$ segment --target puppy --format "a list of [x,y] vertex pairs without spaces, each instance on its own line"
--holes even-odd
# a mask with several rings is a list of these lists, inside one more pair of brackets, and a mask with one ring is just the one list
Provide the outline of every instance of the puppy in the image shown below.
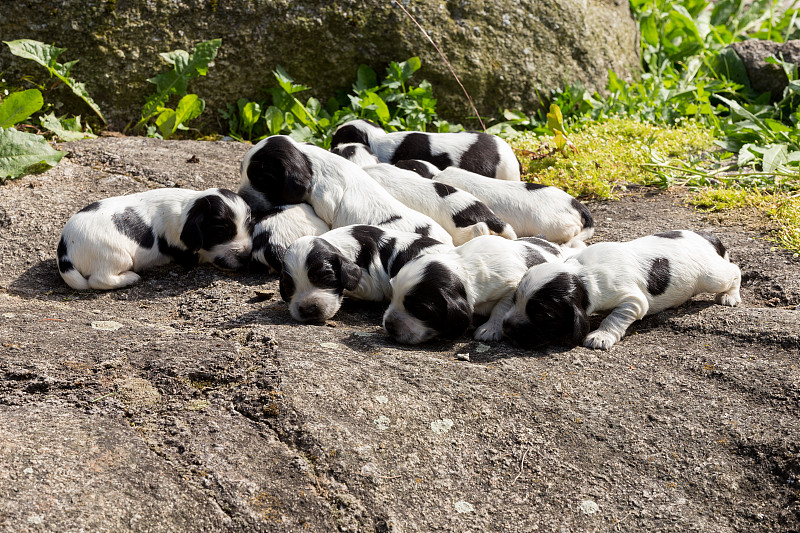
[[543,236],[548,240],[571,247],[585,247],[585,242],[594,234],[594,220],[589,210],[582,204],[569,194],[555,187],[523,182],[512,182],[489,179],[483,176],[454,167],[450,167],[440,171],[434,166],[423,161],[399,161],[396,166],[414,171],[437,182],[452,186],[470,193],[486,204],[498,217],[512,226],[518,236]]
[[391,293],[389,278],[394,275],[410,260],[420,255],[440,253],[453,248],[433,239],[413,233],[362,225],[355,225],[335,229],[318,237],[302,237],[290,245],[285,253],[280,281],[280,292],[283,299],[288,303],[291,316],[301,322],[321,322],[334,316],[340,307],[344,295],[362,300],[379,301],[389,300]]
[[359,143],[369,146],[381,162],[393,164],[403,159],[418,159],[430,162],[440,169],[454,166],[492,178],[503,180],[520,181],[521,165],[509,144],[496,136],[484,133],[468,132],[442,133],[398,132],[387,133],[379,126],[370,121],[360,119],[345,123],[337,128],[332,138],[331,149],[346,143]]
[[502,318],[512,306],[512,297],[520,278],[531,266],[550,261],[563,261],[564,255],[560,247],[538,238],[526,238],[513,241],[496,236],[481,236],[447,252],[420,257],[406,264],[391,281],[392,300],[383,318],[383,325],[388,334],[401,343],[416,344],[429,340],[438,335],[446,339],[455,340],[466,332],[471,323],[473,313],[490,316],[488,321],[476,329],[474,339],[487,341],[498,340],[502,334]]
[[512,240],[517,238],[512,227],[497,216],[483,203],[471,194],[442,183],[434,182],[423,178],[414,172],[388,164],[379,162],[368,146],[356,143],[338,145],[332,152],[352,161],[363,168],[366,173],[397,199],[407,206],[429,216],[438,223],[452,236],[454,245],[460,245],[479,235],[496,234]]
[[189,268],[199,262],[209,262],[222,269],[237,269],[248,260],[251,250],[251,224],[250,209],[241,197],[226,189],[210,189],[203,191],[180,189],[157,189],[131,195],[109,198],[88,205],[69,219],[64,228],[57,249],[58,269],[63,279],[74,289],[113,289],[128,286],[139,280],[137,272],[173,261]]
[[[666,232],[622,243],[598,243],[576,253],[564,263],[533,266],[523,277],[515,293],[515,304],[503,319],[504,334],[522,346],[537,347],[566,337],[574,346],[581,343],[590,348],[608,349],[618,341],[634,321],[685,302],[695,295],[706,292],[716,293],[716,303],[732,307],[741,302],[739,291],[741,276],[740,269],[730,262],[725,248],[717,237],[709,233],[682,230]],[[590,333],[588,315],[607,310],[612,311],[601,323],[598,329]]]
[[280,273],[286,248],[297,239],[303,236],[317,236],[327,232],[331,229],[323,220],[316,216],[312,208],[308,204],[302,203],[300,204],[279,206],[266,211],[256,223],[253,232],[253,241],[251,257],[254,261],[265,265],[272,271]]
[[429,217],[406,206],[392,196],[355,164],[331,152],[310,144],[301,144],[286,136],[271,136],[261,141],[248,151],[243,161],[241,182],[239,190],[258,213],[273,206],[305,202],[311,205],[316,215],[333,229],[354,224],[366,224],[422,234],[447,244],[452,244],[452,238],[443,228]]

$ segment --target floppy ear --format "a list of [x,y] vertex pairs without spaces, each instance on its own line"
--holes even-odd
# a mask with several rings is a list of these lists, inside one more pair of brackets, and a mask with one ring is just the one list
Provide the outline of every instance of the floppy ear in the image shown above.
[[247,168],[247,176],[253,188],[263,193],[273,205],[298,204],[305,199],[310,190],[312,175],[311,164],[307,156],[294,145],[292,141],[285,137],[277,136],[269,139],[251,158]]
[[339,254],[340,262],[341,279],[345,290],[353,291],[357,288],[362,276],[362,269],[354,262]]
[[196,204],[190,210],[180,236],[180,240],[186,245],[188,249],[194,251],[202,249],[203,245],[203,236],[202,227],[206,214],[204,210]]
[[279,283],[279,289],[281,297],[285,302],[290,303],[295,291],[295,286],[294,281],[284,268],[281,272]]
[[571,337],[572,344],[577,346],[581,345],[583,341],[588,334],[590,328],[589,321],[584,308],[573,302],[573,331]]
[[440,336],[449,340],[455,340],[464,335],[471,324],[472,320],[472,309],[467,300],[459,295],[454,298],[447,298],[446,312],[442,322],[442,328],[439,332]]

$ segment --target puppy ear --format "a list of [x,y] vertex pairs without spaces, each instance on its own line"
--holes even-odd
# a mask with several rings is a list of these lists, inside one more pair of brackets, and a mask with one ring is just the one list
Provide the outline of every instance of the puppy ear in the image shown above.
[[196,251],[202,249],[203,245],[203,236],[202,225],[206,216],[206,212],[196,203],[189,212],[181,233],[180,239],[186,246],[189,250]]
[[253,188],[264,194],[269,202],[275,205],[294,204],[302,202],[310,191],[312,176],[312,169],[310,161],[304,152],[298,149],[292,141],[282,135],[271,138],[251,157],[247,169],[247,176]]
[[449,299],[446,308],[446,313],[442,323],[443,327],[439,332],[440,336],[449,340],[455,340],[464,335],[471,324],[472,320],[472,310],[467,300],[459,296]]
[[362,276],[362,270],[356,263],[340,255],[340,263],[341,279],[345,290],[353,291],[357,288]]
[[586,336],[588,335],[590,327],[588,318],[586,314],[585,309],[574,303],[573,304],[573,329],[571,337],[572,344],[577,346],[581,345]]

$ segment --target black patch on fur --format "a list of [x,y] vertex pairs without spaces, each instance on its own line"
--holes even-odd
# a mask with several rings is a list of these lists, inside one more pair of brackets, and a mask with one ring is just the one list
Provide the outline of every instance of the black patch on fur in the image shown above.
[[281,272],[283,259],[285,254],[286,248],[282,246],[270,243],[271,233],[268,229],[254,236],[251,255],[254,255],[258,252],[262,252],[264,259],[268,266],[277,272]]
[[356,288],[362,274],[360,267],[342,255],[338,249],[323,239],[316,238],[306,258],[306,268],[308,279],[315,287],[333,290],[335,294],[342,296],[343,290],[352,290]]
[[368,269],[373,259],[379,252],[379,243],[381,238],[385,232],[379,228],[367,225],[360,225],[352,228],[350,232],[352,236],[359,244],[359,251],[355,260],[355,264],[364,269]]
[[414,233],[425,236],[429,236],[431,228],[429,224],[424,226],[419,226],[415,228]]
[[285,302],[289,303],[296,289],[294,281],[290,275],[288,274],[286,270],[282,270],[279,282],[279,290],[281,297]]
[[217,191],[219,194],[229,199],[233,203],[235,203],[240,197],[239,195],[232,191],[227,189],[222,188],[218,188]]
[[391,216],[385,220],[380,222],[381,223],[376,224],[377,226],[386,225],[401,219],[402,217],[398,215],[393,215]]
[[397,147],[391,158],[391,163],[394,164],[400,161],[408,159],[419,159],[430,162],[440,169],[444,169],[454,164],[447,153],[442,153],[434,156],[431,151],[431,143],[429,134],[415,132],[407,134]]
[[592,215],[588,208],[577,200],[573,198],[571,201],[571,204],[574,209],[580,213],[583,227],[588,228],[594,227],[594,220]]
[[525,188],[529,191],[535,191],[544,188],[549,187],[546,185],[534,183],[526,182],[524,184]]
[[430,170],[428,166],[418,160],[413,159],[409,160],[403,160],[397,161],[394,165],[399,168],[409,170],[414,172],[423,177],[429,179],[433,179],[434,175]]
[[393,237],[382,242],[379,249],[379,255],[382,267],[385,272],[389,272],[389,264],[396,247],[397,239]]
[[[422,236],[411,243],[403,250],[398,251],[392,258],[385,263],[383,261],[384,248],[381,249],[381,258],[384,269],[391,277],[396,276],[400,269],[413,259],[419,256],[423,250],[429,247],[442,244],[433,238]],[[391,256],[392,249],[389,248],[389,255]],[[393,249],[394,242],[392,242]]]
[[654,236],[667,239],[677,239],[682,238],[682,232],[678,230],[671,230],[673,231],[664,232],[656,234]]
[[69,271],[74,269],[74,265],[70,262],[67,256],[68,254],[66,243],[62,235],[59,241],[57,248],[57,252],[58,268],[61,273],[65,273]]
[[650,294],[656,296],[664,293],[668,287],[671,279],[670,268],[670,261],[666,258],[657,258],[652,260],[648,273],[647,284],[647,289]]
[[[353,143],[357,143],[365,145],[369,145],[368,136],[361,129],[354,125],[344,124],[337,129],[332,138],[331,145],[331,150],[341,144]],[[369,120],[362,120],[380,130],[383,130],[380,126]]]
[[452,216],[452,218],[457,227],[466,227],[484,221],[492,232],[501,233],[507,225],[482,202],[475,202]]
[[457,192],[457,189],[449,185],[443,183],[437,182],[433,182],[433,185],[436,192],[442,198],[454,193]]
[[88,212],[94,211],[98,209],[101,205],[99,201],[98,201],[91,203],[80,210],[79,213]]
[[[356,155],[358,148],[351,143],[350,145],[343,147],[337,147],[331,148],[331,152],[344,158],[350,160]],[[365,143],[357,143],[360,144],[362,149],[366,150],[370,155],[375,155],[371,148]]]
[[441,337],[453,340],[459,338],[467,331],[472,319],[472,309],[467,300],[465,288],[460,278],[439,262],[434,261],[427,265],[420,280],[405,296],[403,304],[407,311],[426,325],[438,332]]
[[532,266],[546,262],[544,257],[541,252],[535,249],[531,248],[527,248],[525,254],[525,259],[526,267],[531,268]]
[[715,235],[708,232],[698,231],[693,232],[698,234],[712,244],[719,256],[724,258],[726,251],[726,249],[719,238]]
[[554,255],[559,255],[559,249],[554,245],[545,239],[538,237],[522,237],[517,239],[519,241],[523,241],[534,245],[540,248],[543,248],[549,252]]
[[589,322],[585,310],[590,303],[583,281],[576,275],[563,272],[544,284],[536,293],[532,294],[526,304],[526,320],[516,323],[504,322],[504,334],[520,346],[532,348],[542,346],[564,339],[572,345],[579,345],[589,332]]
[[498,165],[500,161],[500,156],[497,145],[497,140],[491,135],[484,133],[476,133],[477,137],[475,141],[462,155],[458,165],[461,168],[482,175],[489,177],[495,177]]
[[132,207],[127,207],[123,212],[112,215],[112,221],[118,231],[137,243],[141,247],[147,249],[152,248],[155,243],[155,235],[153,230]]
[[196,251],[201,249],[209,250],[215,246],[233,240],[237,233],[237,226],[235,222],[235,214],[228,204],[221,198],[215,195],[206,195],[195,200],[188,213],[187,218],[180,236],[181,241],[191,250]]
[[281,136],[271,137],[251,158],[247,170],[247,176],[253,188],[262,193],[271,205],[280,205],[300,203],[304,200],[310,191],[313,174],[311,163],[308,157],[295,146],[288,138]]
[[184,250],[170,244],[162,235],[157,238],[157,244],[159,252],[172,258],[174,262],[187,269],[195,266],[198,262],[199,259],[198,254],[190,250]]

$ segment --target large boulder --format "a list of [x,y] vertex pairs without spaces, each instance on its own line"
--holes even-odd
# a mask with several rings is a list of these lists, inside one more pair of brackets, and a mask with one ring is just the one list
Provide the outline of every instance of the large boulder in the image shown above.
[[[73,69],[73,77],[82,81],[116,129],[137,118],[146,97],[155,87],[145,81],[168,67],[157,54],[176,49],[190,49],[198,42],[219,37],[223,44],[209,76],[192,81],[188,87],[208,102],[204,120],[222,121],[215,110],[241,97],[264,98],[264,88],[276,85],[271,72],[278,63],[299,82],[313,87],[313,95],[324,99],[352,85],[359,64],[371,65],[381,75],[387,63],[419,55],[424,66],[414,80],[428,79],[433,85],[441,116],[461,121],[474,114],[459,86],[431,44],[397,4],[380,0],[288,0],[233,2],[210,0],[32,0],[24,2],[5,2],[0,20],[0,39],[7,41],[28,37],[69,49],[59,61],[81,60]],[[639,68],[638,32],[626,0],[519,0],[443,2],[436,0],[402,1],[447,56],[482,115],[495,115],[501,106],[531,111],[539,104],[539,95],[568,83],[581,82],[589,88],[602,89],[607,81],[609,68],[623,78],[635,77]],[[41,67],[11,55],[4,45],[0,51],[0,71],[9,82],[21,74],[33,74],[37,81],[45,75]]]
[[770,101],[777,101],[781,99],[789,81],[783,69],[778,65],[766,62],[767,57],[774,56],[790,63],[800,63],[800,40],[792,40],[782,43],[765,40],[752,39],[732,44],[730,48],[742,59],[751,88],[760,93],[770,92]]

